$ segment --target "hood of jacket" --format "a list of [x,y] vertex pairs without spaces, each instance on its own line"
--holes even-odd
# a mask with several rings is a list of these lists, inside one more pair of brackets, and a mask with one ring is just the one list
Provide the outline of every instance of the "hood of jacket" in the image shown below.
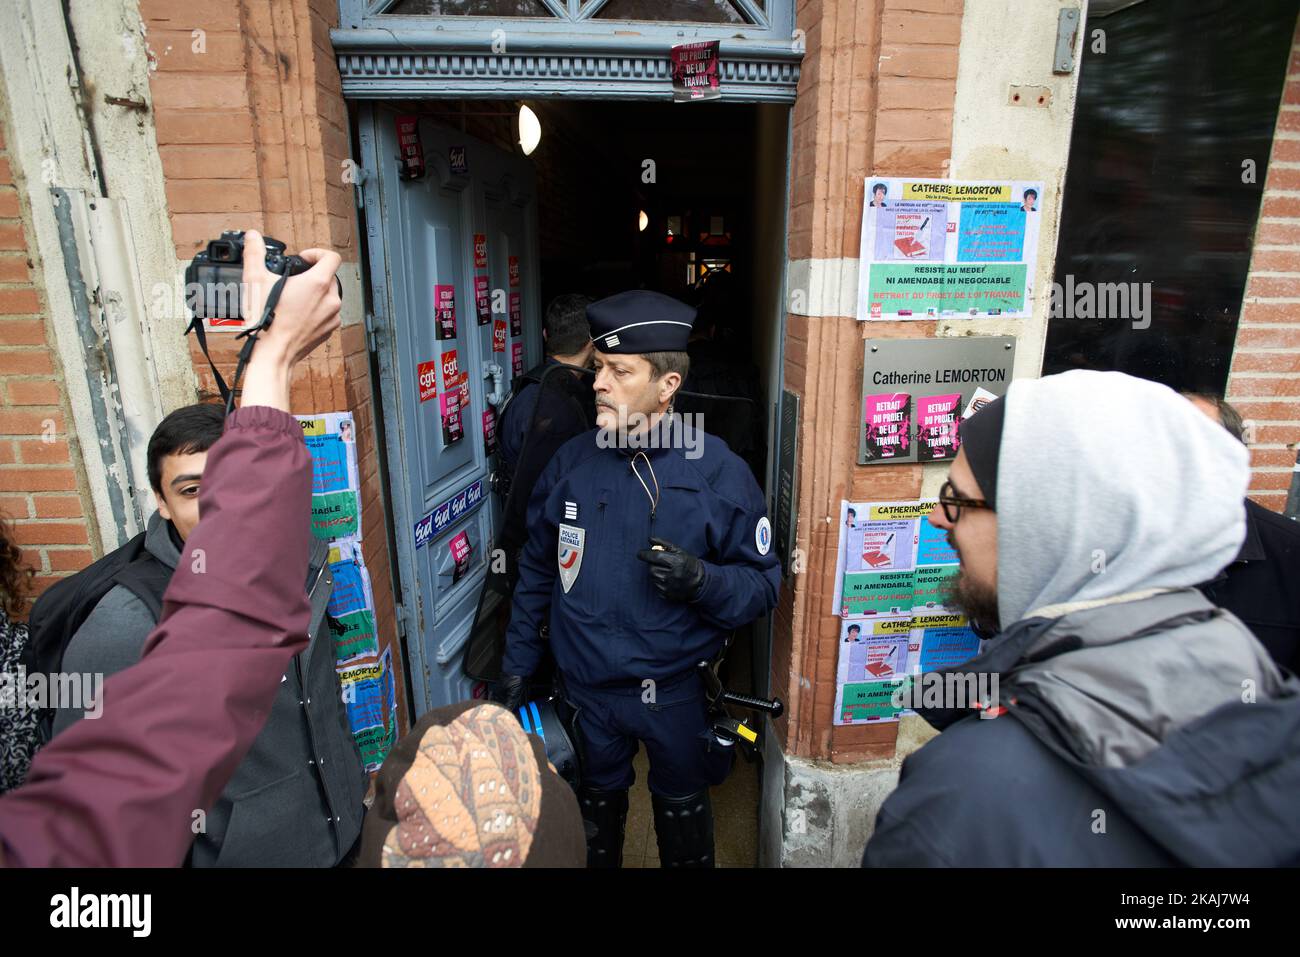
[[150,517],[146,525],[145,550],[167,567],[174,570],[179,563],[181,551],[173,537],[174,533],[171,523],[155,511]]
[[1144,589],[1189,587],[1211,579],[1237,556],[1245,536],[1244,498],[1249,478],[1247,449],[1184,398],[1163,385],[1119,373],[1078,370],[1042,378],[1016,380],[1008,390],[999,458],[997,485],[999,613],[1004,629],[1044,606],[1111,598]]
[[[1300,816],[1294,812],[1300,788],[1300,680],[1284,676],[1249,630],[1234,615],[1212,605],[1199,591],[1189,588],[1072,611],[1058,618],[1026,618],[991,641],[977,657],[949,671],[998,674],[999,701],[1008,713],[996,720],[1018,720],[1037,740],[1115,803],[1152,840],[1186,865],[1202,866],[1300,864]],[[922,711],[923,716],[941,728],[970,713],[965,711]]]

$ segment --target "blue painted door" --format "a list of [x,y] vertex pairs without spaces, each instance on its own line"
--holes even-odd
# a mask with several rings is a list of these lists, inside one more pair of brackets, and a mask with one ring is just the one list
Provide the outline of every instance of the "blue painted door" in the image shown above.
[[381,413],[383,417],[408,664],[416,712],[469,697],[472,685],[461,672],[462,649],[469,633],[500,510],[490,490],[490,474],[496,458],[485,446],[486,416],[507,393],[514,373],[539,361],[541,352],[534,174],[529,161],[422,118],[417,124],[427,172],[421,178],[403,179],[398,138],[398,114],[384,106],[365,106],[360,125],[375,350],[379,360]]

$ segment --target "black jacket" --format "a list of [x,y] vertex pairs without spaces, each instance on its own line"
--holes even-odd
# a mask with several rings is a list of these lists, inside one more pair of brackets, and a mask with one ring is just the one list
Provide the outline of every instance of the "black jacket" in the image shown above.
[[1300,815],[1295,814],[1300,787],[1300,680],[1283,678],[1262,647],[1234,616],[1210,605],[1195,589],[1181,589],[1144,598],[1073,611],[1057,619],[1024,619],[990,641],[979,656],[949,671],[998,674],[1003,715],[986,721],[968,710],[920,711],[942,733],[904,761],[899,788],[884,802],[863,857],[864,866],[1271,866],[1300,864]]
[[1236,560],[1215,578],[1199,587],[1213,603],[1232,612],[1245,623],[1268,650],[1275,661],[1295,674],[1300,674],[1300,523],[1247,500],[1246,505],[1247,532],[1245,541]]

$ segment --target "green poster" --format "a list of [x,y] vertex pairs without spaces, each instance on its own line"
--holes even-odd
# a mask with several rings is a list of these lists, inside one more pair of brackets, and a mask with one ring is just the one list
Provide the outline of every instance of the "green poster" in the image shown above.
[[370,609],[362,609],[358,611],[337,617],[339,627],[333,631],[335,642],[335,655],[337,661],[345,661],[364,656],[377,656],[379,652],[373,614]]
[[858,683],[845,683],[842,690],[841,709],[841,720],[846,723],[853,723],[874,720],[894,720],[903,709],[894,704],[894,695],[896,690],[910,678]]
[[869,273],[868,306],[879,305],[885,314],[908,310],[916,314],[924,314],[930,309],[967,315],[972,310],[986,313],[990,311],[1017,312],[1028,308],[1024,295],[1028,265],[1023,263],[1007,265],[982,263],[871,263]]
[[888,614],[910,613],[914,599],[914,570],[889,572],[846,572],[843,577],[842,616],[857,616],[871,613]]
[[914,598],[914,608],[932,608],[942,606],[952,580],[959,573],[960,565],[919,566],[915,571]]
[[343,491],[312,496],[312,532],[316,538],[327,540],[357,535],[359,531],[358,514],[358,494],[354,491]]

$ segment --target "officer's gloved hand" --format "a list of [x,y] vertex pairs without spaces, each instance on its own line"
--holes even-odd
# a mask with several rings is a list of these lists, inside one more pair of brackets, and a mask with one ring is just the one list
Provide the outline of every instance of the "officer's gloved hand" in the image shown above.
[[527,690],[527,678],[516,675],[502,675],[498,681],[493,685],[490,695],[492,701],[502,705],[513,713],[517,713],[520,707],[524,704]]
[[700,559],[668,541],[657,538],[651,538],[652,545],[661,547],[640,550],[636,557],[648,564],[651,578],[660,594],[671,601],[688,602],[696,600],[702,591],[705,581],[705,568]]

